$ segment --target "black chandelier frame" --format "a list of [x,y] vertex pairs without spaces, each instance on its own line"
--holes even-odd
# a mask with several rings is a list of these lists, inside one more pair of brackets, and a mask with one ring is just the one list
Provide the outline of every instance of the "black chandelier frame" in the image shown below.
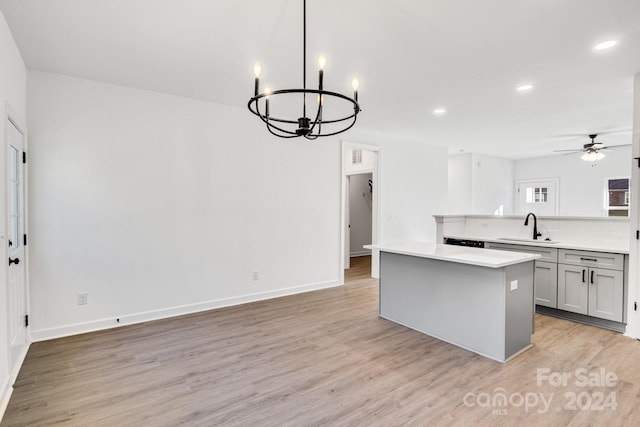
[[[323,67],[319,71],[319,78],[318,89],[308,89],[306,82],[306,0],[303,0],[303,89],[283,89],[259,93],[259,76],[255,77],[254,95],[249,101],[247,105],[250,112],[259,117],[266,125],[269,132],[275,136],[283,138],[290,138],[303,137],[310,140],[314,140],[320,137],[334,136],[350,129],[355,125],[358,115],[361,111],[358,99],[358,92],[355,87],[353,98],[336,92],[324,90],[323,85]],[[271,116],[269,109],[269,98],[286,94],[302,94],[302,117],[295,120]],[[325,96],[337,99],[351,104],[353,108],[353,113],[338,119],[323,120],[323,105]],[[318,104],[313,121],[307,116],[307,95],[317,96]],[[332,126],[328,132],[323,133],[322,125],[334,125],[344,123],[344,127],[337,130]],[[285,125],[297,125],[297,129],[292,126]],[[265,107],[261,109],[261,103]]]

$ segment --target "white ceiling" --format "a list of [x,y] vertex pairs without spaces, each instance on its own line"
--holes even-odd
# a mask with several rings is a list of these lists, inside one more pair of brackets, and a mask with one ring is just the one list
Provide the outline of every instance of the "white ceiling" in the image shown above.
[[[589,139],[567,135],[614,131],[600,139],[607,144],[631,143],[633,76],[640,71],[640,0],[308,0],[308,54],[309,82],[316,82],[315,59],[322,52],[329,58],[325,74],[325,89],[349,93],[352,75],[360,76],[360,101],[363,111],[356,126],[359,132],[368,131],[450,147],[451,153],[463,150],[514,158],[552,154],[553,149],[578,148]],[[260,59],[264,69],[263,79],[274,89],[299,87],[301,83],[302,44],[301,35],[302,0],[0,0],[0,8],[9,24],[27,67],[244,107],[253,92],[253,63]],[[619,46],[597,53],[592,48],[598,41],[619,39]],[[515,87],[526,81],[536,85],[531,93],[516,93]],[[447,107],[447,114],[436,118],[431,111],[438,106]],[[247,112],[247,120],[256,120]]]

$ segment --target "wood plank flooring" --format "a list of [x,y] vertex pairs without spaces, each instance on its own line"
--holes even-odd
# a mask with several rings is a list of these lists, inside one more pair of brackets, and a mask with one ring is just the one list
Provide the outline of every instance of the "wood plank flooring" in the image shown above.
[[[620,334],[537,314],[534,348],[503,365],[377,317],[378,281],[369,278],[369,258],[358,258],[346,275],[349,284],[341,287],[110,330],[32,344],[1,426],[39,426],[58,425],[81,426],[301,426],[324,425],[350,426],[443,425],[477,426],[526,425],[555,426],[640,426],[640,343]],[[577,385],[575,372],[579,367],[594,375],[602,369],[618,376],[614,386]],[[537,384],[537,370],[546,368],[552,373],[572,375],[565,385]],[[617,406],[598,410],[599,393],[616,398]],[[579,397],[575,411],[563,407],[571,401],[571,392]],[[500,392],[509,398],[505,406],[498,406]],[[552,401],[546,411],[539,397]],[[532,406],[536,395],[539,405]]]

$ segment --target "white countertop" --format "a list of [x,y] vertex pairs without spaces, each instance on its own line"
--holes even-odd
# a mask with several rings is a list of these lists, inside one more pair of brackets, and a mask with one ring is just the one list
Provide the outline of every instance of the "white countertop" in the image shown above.
[[520,239],[509,240],[505,238],[495,238],[481,237],[465,235],[466,236],[446,234],[442,237],[447,238],[470,240],[517,245],[534,246],[554,248],[613,253],[629,254],[629,244],[621,242],[612,242],[602,241],[597,244],[593,243],[563,241],[559,241],[551,243],[540,240],[535,241],[532,239],[527,241]]
[[496,250],[475,248],[431,243],[416,241],[406,241],[386,244],[364,245],[365,248],[406,255],[433,259],[492,268],[500,268],[537,259],[541,255]]

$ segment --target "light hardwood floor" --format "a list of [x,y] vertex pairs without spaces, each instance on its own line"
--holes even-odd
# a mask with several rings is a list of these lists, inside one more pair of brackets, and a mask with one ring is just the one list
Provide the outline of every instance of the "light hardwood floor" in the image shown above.
[[[348,272],[346,286],[100,332],[32,344],[1,426],[77,425],[82,426],[173,426],[177,425],[282,426],[334,425],[393,426],[397,425],[526,426],[640,425],[640,342],[613,332],[540,315],[536,316],[535,347],[504,365],[377,317],[378,282],[368,278],[368,258],[359,258]],[[618,376],[615,386],[576,385],[575,370],[581,368],[594,375],[603,369]],[[546,368],[551,373],[571,375],[566,385],[537,384],[537,370]],[[616,397],[617,407],[596,410],[600,394]],[[491,400],[502,393],[512,400],[504,406],[491,406]],[[563,408],[570,401],[573,392],[584,410]],[[536,395],[539,405],[525,409],[521,398],[533,403]],[[546,412],[539,396],[551,402]]]

